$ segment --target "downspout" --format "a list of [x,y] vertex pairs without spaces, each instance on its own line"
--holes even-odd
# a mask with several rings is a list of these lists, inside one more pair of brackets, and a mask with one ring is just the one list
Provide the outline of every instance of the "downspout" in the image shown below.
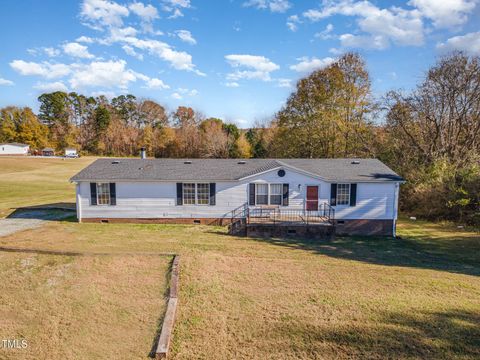
[[393,238],[396,238],[396,224],[398,216],[398,209],[399,189],[399,182],[395,183],[394,197],[393,210],[393,217],[392,232]]
[[78,181],[76,184],[76,205],[77,219],[80,224],[82,219],[81,208],[81,203],[80,188],[80,184]]

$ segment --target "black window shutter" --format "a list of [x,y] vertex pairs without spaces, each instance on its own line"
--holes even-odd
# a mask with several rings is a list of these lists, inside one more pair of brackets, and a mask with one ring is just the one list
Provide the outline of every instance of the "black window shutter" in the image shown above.
[[210,205],[216,205],[216,183],[210,183]]
[[351,184],[350,187],[350,206],[356,206],[357,190],[357,184]]
[[249,205],[255,206],[255,185],[254,183],[250,183],[249,186]]
[[177,192],[177,205],[183,205],[183,183],[178,183],[176,184]]
[[331,190],[330,205],[332,206],[336,206],[337,188],[337,184],[331,184]]
[[110,205],[116,205],[116,185],[115,183],[111,183],[109,184],[110,190]]
[[97,190],[96,183],[90,183],[90,191],[91,205],[97,205]]
[[290,184],[286,183],[284,184],[283,185],[283,192],[282,205],[284,206],[288,206],[289,204],[289,185]]

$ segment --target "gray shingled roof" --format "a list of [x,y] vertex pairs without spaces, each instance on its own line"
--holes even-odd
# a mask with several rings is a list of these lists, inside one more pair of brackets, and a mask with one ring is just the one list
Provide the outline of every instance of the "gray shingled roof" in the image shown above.
[[[99,181],[104,180],[115,181],[119,180],[164,181],[234,181],[269,170],[281,167],[297,169],[332,182],[349,181],[361,182],[376,181],[404,181],[401,177],[380,161],[376,159],[144,159],[124,158],[118,159],[99,159],[72,177],[70,181]],[[358,164],[351,163],[355,160]]]

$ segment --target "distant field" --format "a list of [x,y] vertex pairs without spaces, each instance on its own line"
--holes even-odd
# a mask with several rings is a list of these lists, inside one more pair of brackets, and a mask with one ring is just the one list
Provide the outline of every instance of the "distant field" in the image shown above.
[[68,159],[32,157],[0,157],[0,218],[6,216],[16,208],[24,206],[39,205],[61,202],[75,202],[75,192],[74,185],[69,183],[68,179],[77,172],[95,160],[93,157],[87,157],[76,159]]
[[[88,251],[122,254],[133,252],[173,252],[181,255],[179,305],[171,359],[479,359],[480,354],[480,234],[460,230],[451,225],[402,220],[398,228],[401,239],[342,237],[329,241],[311,241],[299,239],[250,239],[226,235],[225,228],[202,226],[111,224],[78,224],[72,219],[65,221],[50,221],[41,227],[0,238],[0,246],[30,249]],[[0,319],[0,337],[23,336],[32,344],[47,342],[39,358],[102,358],[96,351],[104,352],[117,342],[123,351],[109,352],[110,358],[129,359],[148,355],[154,335],[154,318],[145,316],[162,307],[166,263],[159,257],[74,258],[0,252],[0,270],[2,285],[0,293],[0,314],[7,314],[6,320]],[[65,189],[52,187],[51,196],[59,199],[65,196]],[[56,168],[66,179],[78,169],[62,168]],[[17,353],[15,358],[34,357],[29,349]],[[56,171],[43,174],[45,180],[56,177]],[[68,349],[56,350],[62,342],[71,345]],[[93,345],[103,335],[107,344]],[[88,354],[79,355],[85,341]],[[28,174],[41,170],[29,169]]]

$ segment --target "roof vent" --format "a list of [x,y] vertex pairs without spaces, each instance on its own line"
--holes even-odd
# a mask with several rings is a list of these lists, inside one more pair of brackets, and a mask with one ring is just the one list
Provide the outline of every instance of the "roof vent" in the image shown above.
[[189,161],[184,161],[184,164],[190,164],[193,162]]
[[246,161],[238,161],[238,164],[242,164],[240,165],[246,164]]
[[358,160],[354,160],[350,163],[352,164],[356,164],[354,165],[360,164],[360,161]]
[[121,162],[117,160],[115,160],[111,162],[113,163],[111,164],[118,164]]

